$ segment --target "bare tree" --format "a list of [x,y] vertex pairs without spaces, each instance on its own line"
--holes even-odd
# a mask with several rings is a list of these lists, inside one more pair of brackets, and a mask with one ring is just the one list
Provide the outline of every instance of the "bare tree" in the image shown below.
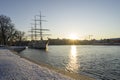
[[23,33],[15,29],[14,25],[11,20],[10,17],[8,17],[4,15],[0,15],[0,40],[3,45],[6,45],[12,42],[18,41],[18,39],[22,40],[21,39],[17,37],[21,37],[21,38],[24,36],[20,34]]

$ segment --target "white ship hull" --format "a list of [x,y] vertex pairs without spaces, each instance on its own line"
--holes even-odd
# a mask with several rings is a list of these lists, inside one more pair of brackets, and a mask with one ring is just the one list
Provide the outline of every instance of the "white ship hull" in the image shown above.
[[48,45],[48,41],[39,41],[35,42],[31,42],[29,45],[29,48],[40,49],[47,49]]

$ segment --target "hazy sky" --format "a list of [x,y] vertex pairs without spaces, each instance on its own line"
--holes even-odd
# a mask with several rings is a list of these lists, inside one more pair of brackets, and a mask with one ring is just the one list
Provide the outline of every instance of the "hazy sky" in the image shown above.
[[0,0],[0,14],[3,14],[10,17],[18,30],[24,31],[26,32],[31,28],[28,28],[32,26],[29,24],[34,22],[31,20],[35,17],[33,16],[39,14],[39,11],[41,11],[43,15],[47,16],[42,19],[44,19],[48,21],[49,22],[44,22],[43,25],[44,28],[49,28],[52,35],[51,38],[58,38],[56,37],[65,38],[69,36],[69,35],[73,33],[77,35],[79,38],[83,39],[87,38],[88,35],[93,35],[93,38],[101,39],[102,38],[111,38],[120,37],[120,0]]

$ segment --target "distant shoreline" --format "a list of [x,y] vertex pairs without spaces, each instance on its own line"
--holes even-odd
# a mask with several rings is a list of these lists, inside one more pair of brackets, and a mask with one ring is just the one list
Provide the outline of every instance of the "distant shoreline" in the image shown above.
[[51,44],[49,46],[59,45],[57,46],[62,45],[89,45],[98,46],[96,45],[105,46],[120,46],[120,44]]

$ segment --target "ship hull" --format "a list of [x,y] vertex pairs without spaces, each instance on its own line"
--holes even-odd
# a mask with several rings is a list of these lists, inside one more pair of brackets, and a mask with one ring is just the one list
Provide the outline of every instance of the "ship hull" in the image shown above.
[[37,49],[47,49],[48,45],[48,41],[39,41],[35,42],[31,42],[28,47],[30,48]]

